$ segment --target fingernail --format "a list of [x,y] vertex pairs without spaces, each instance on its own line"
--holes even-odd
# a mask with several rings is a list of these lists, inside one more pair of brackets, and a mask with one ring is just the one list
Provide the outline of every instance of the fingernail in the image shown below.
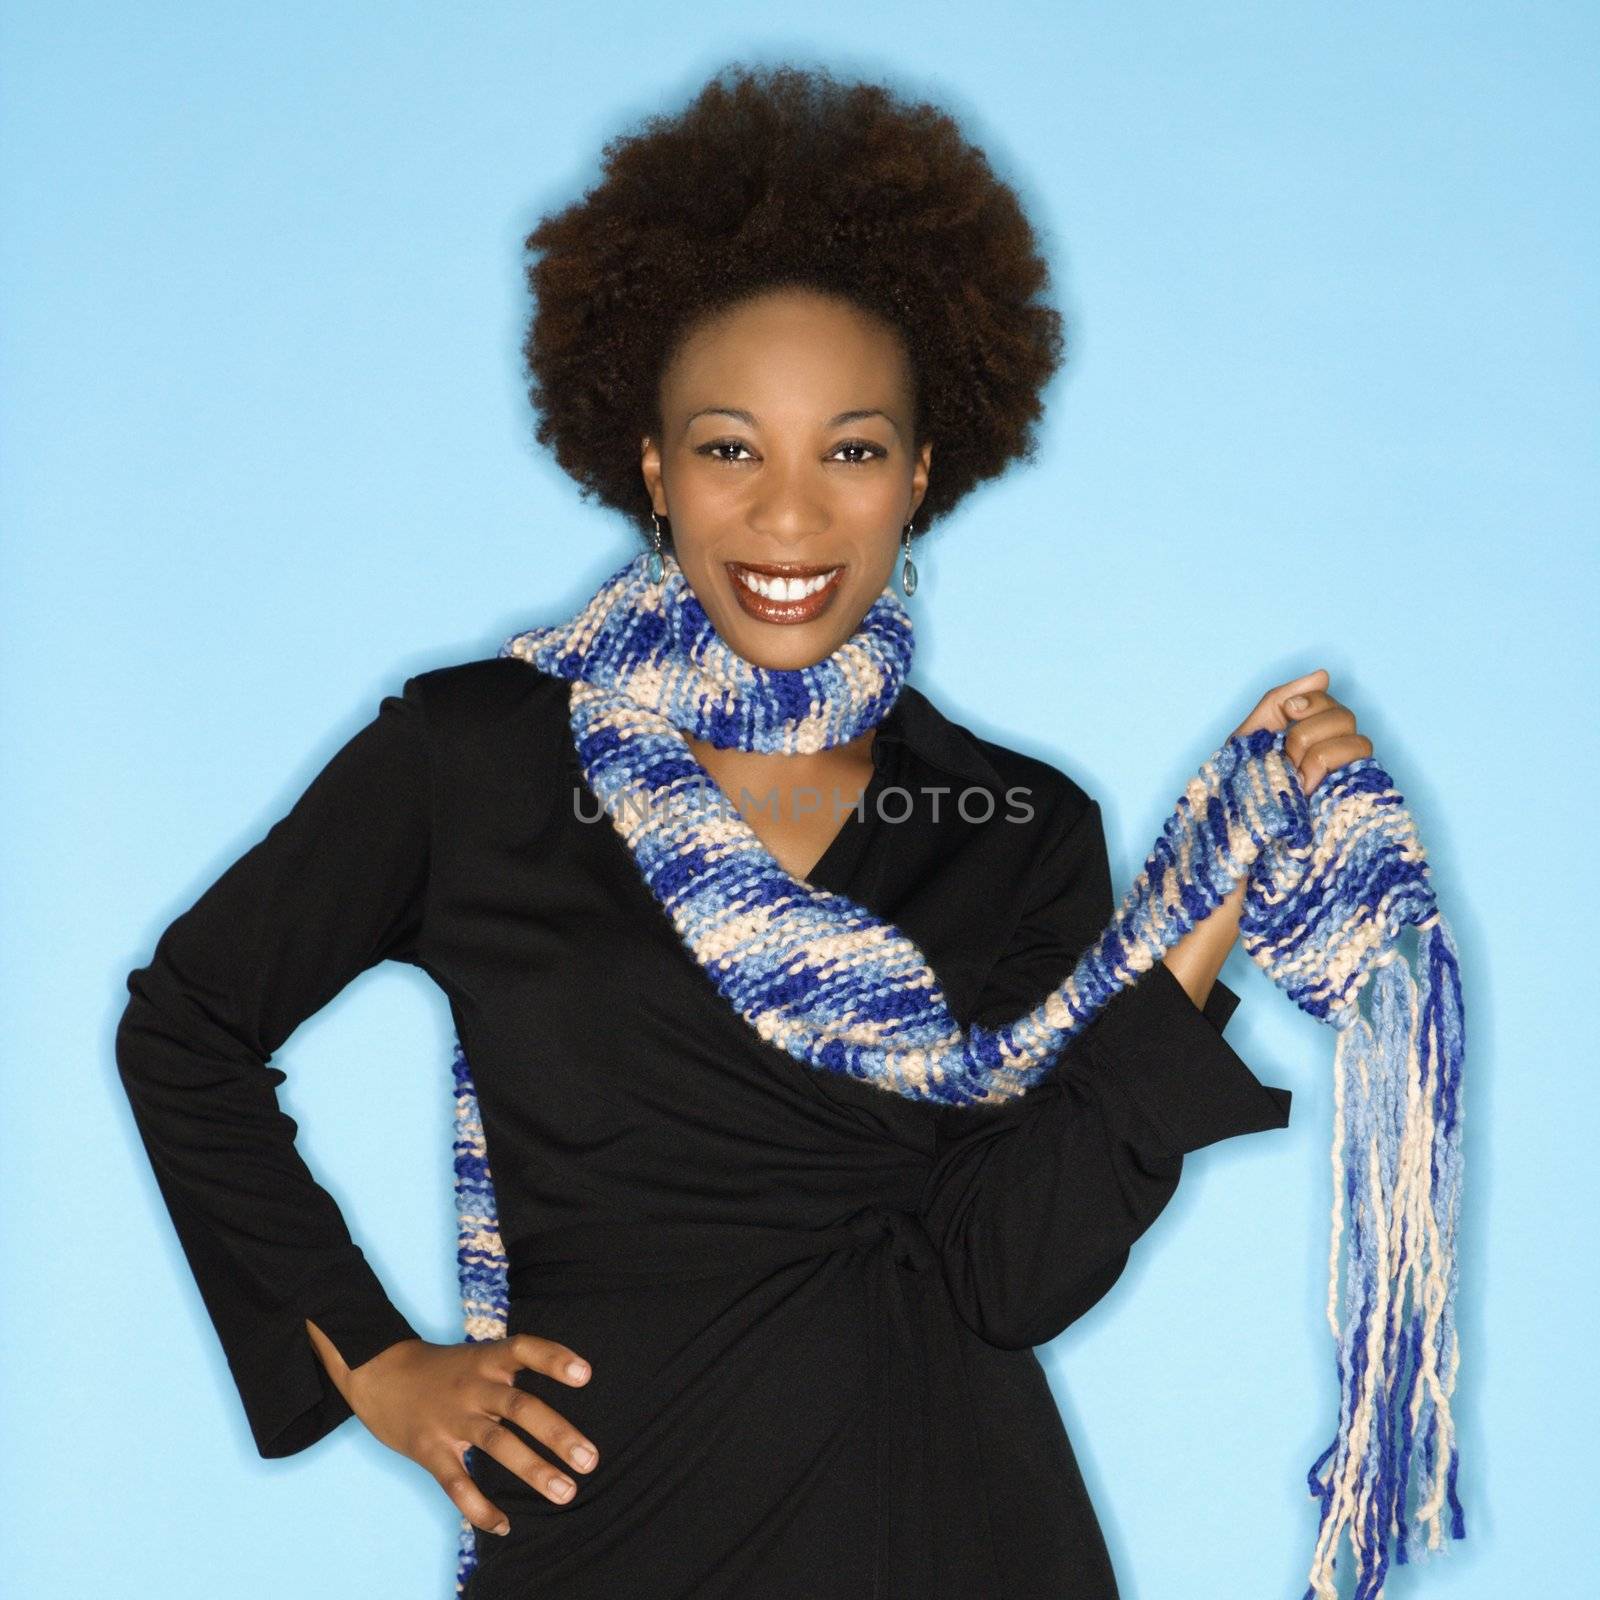
[[593,1465],[596,1458],[595,1453],[591,1447],[581,1446],[574,1449],[573,1456],[575,1463],[582,1468],[587,1468]]
[[1289,709],[1297,711],[1305,709],[1308,703],[1307,697],[1302,694],[1296,694],[1288,699],[1286,703]]
[[567,1374],[574,1379],[581,1379],[587,1375],[589,1369],[586,1362],[579,1361],[571,1361],[567,1367]]
[[495,1534],[503,1536],[509,1533],[510,1529],[510,1525],[508,1519],[491,1529]]
[[566,1479],[557,1479],[552,1482],[551,1493],[555,1498],[564,1500],[574,1492],[574,1485]]

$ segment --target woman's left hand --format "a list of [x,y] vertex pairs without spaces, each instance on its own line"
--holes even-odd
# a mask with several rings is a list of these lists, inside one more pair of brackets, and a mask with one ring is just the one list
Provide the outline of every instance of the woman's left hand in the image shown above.
[[[1284,742],[1285,758],[1295,767],[1304,794],[1309,795],[1329,772],[1357,758],[1373,754],[1371,741],[1357,731],[1354,714],[1327,692],[1328,674],[1323,668],[1269,689],[1242,723],[1233,731],[1236,736],[1262,729],[1288,729]],[[1242,877],[1207,916],[1171,947],[1162,958],[1201,1008],[1237,934],[1248,882]]]
[[1233,734],[1242,735],[1264,727],[1274,731],[1289,728],[1284,744],[1285,755],[1298,772],[1303,792],[1309,796],[1328,773],[1349,762],[1373,754],[1372,742],[1358,731],[1354,714],[1327,692],[1329,679],[1325,668],[1316,670],[1269,690]]

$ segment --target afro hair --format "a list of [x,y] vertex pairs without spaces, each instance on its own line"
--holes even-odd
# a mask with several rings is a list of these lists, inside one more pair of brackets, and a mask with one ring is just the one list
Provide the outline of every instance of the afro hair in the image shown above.
[[900,101],[880,84],[839,82],[826,69],[766,68],[724,67],[680,114],[654,116],[604,145],[601,179],[580,200],[542,219],[525,241],[534,307],[522,346],[538,438],[583,492],[648,531],[651,507],[640,467],[641,440],[660,436],[659,381],[681,339],[708,316],[768,289],[800,285],[839,295],[900,331],[914,381],[915,446],[933,439],[936,453],[918,515],[924,531],[976,486],[1035,454],[1041,391],[1062,361],[1062,317],[1045,299],[1049,270],[1018,198],[947,113],[931,104]]

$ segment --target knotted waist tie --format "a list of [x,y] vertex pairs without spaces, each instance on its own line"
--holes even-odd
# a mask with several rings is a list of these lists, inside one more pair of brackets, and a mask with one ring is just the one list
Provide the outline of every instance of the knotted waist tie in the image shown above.
[[868,1281],[875,1447],[877,1569],[874,1600],[923,1600],[934,1591],[932,1574],[936,1560],[950,1593],[998,1593],[989,1542],[958,1536],[960,1527],[984,1522],[982,1510],[960,1517],[940,1516],[933,1490],[939,1486],[969,1502],[976,1489],[974,1423],[966,1401],[965,1367],[952,1308],[944,1291],[938,1251],[916,1213],[873,1203],[842,1224],[824,1229],[777,1228],[758,1225],[644,1222],[575,1224],[529,1236],[508,1247],[508,1292],[513,1301],[550,1289],[604,1291],[746,1272],[756,1274],[841,1251],[864,1251]]

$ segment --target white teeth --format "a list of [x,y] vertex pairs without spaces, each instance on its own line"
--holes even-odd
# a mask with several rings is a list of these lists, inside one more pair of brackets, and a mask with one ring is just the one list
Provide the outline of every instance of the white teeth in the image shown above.
[[771,600],[782,602],[795,602],[814,594],[826,586],[840,569],[836,568],[807,578],[776,578],[758,575],[739,567],[737,574],[741,581],[753,591]]

